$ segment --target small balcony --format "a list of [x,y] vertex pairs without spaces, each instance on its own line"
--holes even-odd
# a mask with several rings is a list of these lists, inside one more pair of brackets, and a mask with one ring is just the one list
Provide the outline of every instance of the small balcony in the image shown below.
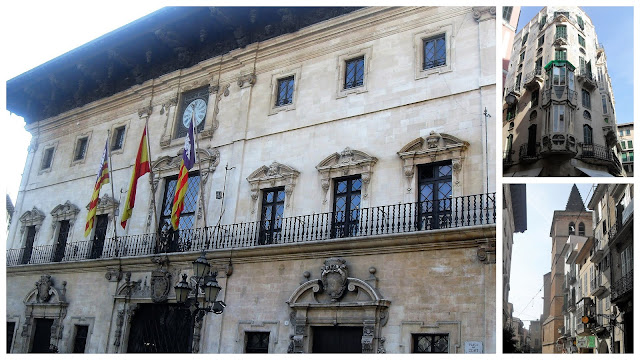
[[519,153],[519,161],[525,163],[529,163],[537,161],[540,157],[539,146],[541,145],[538,143],[533,143],[530,147],[530,143],[525,143],[520,146]]
[[591,254],[590,258],[590,262],[594,263],[598,263],[602,258],[604,254],[604,245],[602,240],[595,239],[593,248]]
[[513,159],[512,154],[513,156],[514,152],[513,150],[503,151],[503,167],[505,167],[505,168],[510,166],[513,165]]
[[550,133],[552,134],[547,134],[542,137],[542,146],[540,150],[540,156],[544,157],[551,156],[557,157],[558,156],[564,155],[568,157],[574,157],[577,153],[575,137],[571,134],[565,133]]
[[614,282],[611,287],[611,303],[621,303],[631,298],[633,294],[633,269],[619,279]]
[[314,214],[283,218],[267,232],[261,222],[253,222],[214,226],[171,232],[122,236],[109,238],[99,242],[89,241],[69,242],[62,248],[56,249],[54,245],[37,246],[28,248],[8,249],[6,258],[8,267],[30,264],[38,264],[153,255],[160,253],[195,252],[245,248],[289,244],[293,245],[344,238],[353,238],[467,227],[473,226],[495,224],[496,220],[495,193],[490,193],[450,198],[437,201],[429,201],[373,207],[353,210],[348,216],[343,212]]
[[590,293],[591,296],[595,296],[599,298],[600,298],[606,293],[608,289],[603,285],[602,284],[602,275],[598,275],[593,279],[591,280],[590,285],[591,292]]
[[577,157],[583,161],[590,164],[607,166],[610,172],[615,175],[620,175],[622,171],[622,164],[613,151],[601,145],[580,143],[578,147],[579,151]]
[[592,73],[585,70],[578,72],[576,75],[578,81],[582,86],[585,89],[589,91],[595,90],[597,86],[597,82],[596,79]]
[[543,106],[548,104],[552,101],[567,101],[573,105],[578,105],[578,99],[577,92],[568,88],[568,86],[564,85],[553,85],[542,91],[542,104]]
[[567,310],[568,312],[572,312],[576,311],[576,301],[575,297],[571,297],[571,295],[568,299]]
[[542,67],[537,66],[535,69],[527,74],[524,79],[524,85],[527,90],[533,91],[541,87],[541,85],[544,79],[543,74]]

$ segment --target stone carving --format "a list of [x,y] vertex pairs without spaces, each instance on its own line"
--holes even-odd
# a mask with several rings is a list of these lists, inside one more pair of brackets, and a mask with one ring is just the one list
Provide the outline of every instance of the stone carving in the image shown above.
[[347,282],[347,271],[346,260],[339,258],[330,258],[325,261],[324,265],[321,269],[321,274],[323,289],[331,297],[331,301],[336,301],[341,298],[345,290]]
[[119,310],[117,315],[116,324],[114,345],[116,349],[120,346],[121,342],[120,337],[121,339],[122,331],[122,327],[124,323],[125,310],[123,309]]
[[71,203],[67,200],[64,204],[60,204],[55,207],[50,213],[53,219],[52,224],[52,228],[56,228],[58,221],[69,220],[70,227],[73,227],[78,214],[80,210],[77,206]]
[[151,297],[152,301],[156,303],[160,303],[164,302],[168,299],[168,295],[171,287],[171,273],[163,269],[152,270],[150,283],[151,289]]
[[[296,181],[299,175],[299,171],[291,167],[274,161],[268,166],[262,166],[250,174],[247,180],[249,182],[251,190],[251,197],[254,202],[254,204],[252,212],[255,212],[255,203],[258,199],[260,190],[267,188],[285,186],[285,193],[289,196],[291,195],[296,184]],[[285,199],[285,206],[289,207],[291,202],[290,199]]]
[[385,344],[386,339],[385,337],[381,337],[378,341],[378,346],[377,353],[381,353],[382,354],[386,353],[385,347],[384,346],[384,342]]
[[477,7],[472,7],[473,17],[475,20],[479,22],[491,19],[495,19],[496,17],[496,7],[492,6],[475,6]]
[[374,325],[368,324],[363,327],[363,334],[361,342],[362,344],[362,352],[365,353],[373,353],[374,349],[373,345],[375,328]]
[[25,212],[19,219],[22,225],[21,228],[21,234],[27,226],[36,226],[36,230],[38,230],[40,225],[41,225],[45,218],[45,214],[34,206],[32,210]]
[[50,275],[43,275],[38,282],[35,283],[37,291],[37,302],[47,302],[53,294],[52,290],[53,282]]
[[196,316],[194,320],[193,338],[192,341],[192,353],[199,353],[200,348],[201,328],[202,330],[203,320],[203,315],[198,314],[200,315]]
[[256,82],[257,78],[255,74],[251,73],[253,74],[249,74],[238,77],[237,84],[240,88],[244,88],[245,82],[249,86],[253,86]]
[[111,282],[116,282],[121,280],[122,278],[122,272],[116,269],[107,269],[107,271],[105,274],[105,279]]
[[148,117],[152,114],[153,108],[151,104],[150,105],[143,107],[138,110],[138,114],[139,118]]
[[292,335],[289,336],[290,341],[287,349],[287,353],[293,353],[295,348],[294,342],[293,338],[295,337]]
[[364,152],[347,147],[339,153],[335,153],[329,156],[319,163],[315,168],[321,173],[321,184],[324,191],[327,192],[330,186],[330,180],[336,177],[361,174],[363,182],[363,197],[367,197],[368,191],[368,186],[371,177],[373,166],[378,162],[376,158]]

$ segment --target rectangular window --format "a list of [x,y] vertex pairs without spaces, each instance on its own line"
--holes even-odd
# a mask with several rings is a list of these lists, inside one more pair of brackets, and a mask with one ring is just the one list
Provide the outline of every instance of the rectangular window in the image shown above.
[[544,43],[544,34],[542,34],[538,39],[538,47],[542,46]]
[[556,132],[564,132],[565,126],[564,127],[565,113],[565,106],[563,105],[553,105],[553,131]]
[[585,43],[585,39],[580,35],[578,35],[578,41],[580,45],[580,46],[585,47],[586,47]]
[[424,56],[423,70],[439,67],[446,64],[446,45],[445,34],[441,34],[437,36],[423,40]]
[[623,163],[624,162],[628,161],[627,154],[628,153],[624,152],[621,155]]
[[559,50],[555,50],[555,60],[566,60],[566,49],[561,49]]
[[54,248],[53,261],[56,262],[60,262],[64,257],[67,240],[70,228],[70,220],[63,220],[59,222],[58,229],[58,238]]
[[292,104],[293,100],[294,82],[294,76],[290,76],[285,78],[278,80],[277,84],[278,94],[277,92],[276,106],[282,106]]
[[448,334],[412,334],[412,339],[413,343],[412,350],[413,353],[448,353],[449,351]]
[[584,58],[585,57],[580,56],[579,59],[579,64],[580,74],[583,75],[585,74],[586,68],[586,62]]
[[521,46],[525,46],[528,39],[528,37],[529,33],[526,33],[523,37]]
[[631,151],[627,154],[629,154],[629,161],[634,161],[634,153],[635,152]]
[[511,6],[503,6],[502,11],[503,9],[503,20],[509,22],[511,18],[513,7]]
[[567,29],[565,25],[557,25],[556,28],[555,38],[558,39],[558,38],[562,38],[566,39],[567,37]]
[[182,251],[190,247],[191,235],[189,231],[195,224],[195,216],[198,205],[198,198],[200,187],[200,179],[199,172],[189,173],[187,184],[187,190],[183,201],[184,206],[179,219],[178,231],[173,230],[171,222],[171,217],[174,198],[178,181],[178,177],[170,177],[165,180],[165,187],[164,198],[160,215],[159,232],[165,239],[160,246],[165,247],[157,250],[161,252],[173,252]]
[[584,30],[584,22],[581,16],[577,15],[577,21],[579,26],[581,30]]
[[115,127],[111,143],[111,150],[117,150],[122,149],[124,140],[125,130],[125,126],[121,126],[116,128]]
[[593,144],[593,139],[592,128],[588,125],[584,125],[583,129],[584,131],[584,144],[591,145]]
[[540,21],[540,29],[542,29],[542,28],[546,23],[547,15],[542,15]]
[[333,216],[332,237],[337,238],[356,236],[359,232],[359,226],[361,199],[361,194],[362,180],[360,175],[335,179],[334,186],[334,197]]
[[606,96],[602,95],[602,99],[603,113],[606,114],[607,112],[607,103]]
[[85,351],[88,334],[88,330],[89,326],[87,325],[75,325],[75,337],[74,342],[73,353],[84,353]]
[[88,141],[88,137],[78,139],[76,145],[75,153],[74,157],[74,161],[77,161],[85,158]]
[[22,255],[21,264],[28,264],[31,258],[36,231],[36,226],[26,226],[26,237]]
[[266,332],[245,332],[246,338],[245,353],[268,353],[269,337],[270,333]]
[[9,322],[8,320],[7,325],[7,334],[6,332],[7,338],[7,345],[6,350],[7,348],[7,353],[11,353],[14,336],[15,330],[16,322]]
[[621,145],[622,149],[626,149],[626,143],[625,141],[621,141]]
[[539,90],[536,90],[532,92],[531,99],[531,106],[534,107],[538,105],[539,101]]
[[632,140],[628,140],[627,143],[628,148],[631,149],[633,148]]
[[46,148],[44,152],[42,161],[41,166],[41,170],[43,170],[51,168],[54,150],[54,148]]
[[566,71],[565,67],[553,67],[553,85],[555,85],[562,86],[566,84]]
[[589,109],[591,108],[590,99],[590,94],[588,90],[582,89],[582,102],[583,106]]
[[630,245],[622,251],[620,255],[621,263],[621,275],[624,276],[631,272],[633,269],[633,258],[632,245]]
[[346,61],[345,80],[344,89],[348,89],[362,86],[364,83],[364,56]]
[[520,54],[520,58],[519,58],[521,63],[524,61],[525,57],[525,51],[524,51]]
[[626,129],[625,133],[626,135],[630,135],[630,129]]
[[258,244],[261,245],[277,243],[281,236],[284,209],[285,195],[284,187],[277,188],[263,190],[260,230]]
[[[450,227],[451,220],[452,186],[452,166],[451,161],[446,161],[418,167],[418,184],[419,190],[418,227],[423,230],[439,229]],[[506,150],[510,151],[511,145],[507,144]]]
[[515,84],[516,89],[520,89],[521,85],[521,81],[522,75],[523,74],[519,73],[516,78],[516,86]]

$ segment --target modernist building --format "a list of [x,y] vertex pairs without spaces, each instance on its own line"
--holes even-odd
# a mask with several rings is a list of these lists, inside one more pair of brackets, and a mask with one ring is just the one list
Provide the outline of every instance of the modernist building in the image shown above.
[[[7,109],[24,117],[33,136],[7,243],[7,322],[11,352],[57,352],[121,353],[130,352],[275,353],[340,352],[397,353],[426,352],[495,352],[495,143],[483,137],[496,129],[484,114],[495,114],[495,7],[293,8],[188,8],[164,8],[7,82]],[[182,279],[193,289],[201,279],[193,275],[191,263],[204,253],[221,288],[213,313],[199,317],[177,303],[174,288]],[[167,230],[187,126],[196,118],[197,161],[191,171],[179,232]],[[122,212],[140,139],[147,120],[152,171],[139,180],[135,208],[125,230],[114,224]],[[108,140],[112,170],[111,183],[102,187],[94,230],[84,238],[84,225],[99,163]],[[204,296],[192,290],[190,303]]]
[[515,37],[504,91],[503,108],[503,172],[505,176],[620,176],[624,174],[620,160],[620,150],[617,138],[615,104],[603,45],[598,42],[596,31],[588,15],[578,7],[550,7],[543,8]]
[[565,209],[554,211],[550,232],[552,242],[551,271],[549,276],[545,275],[545,293],[543,314],[547,315],[542,322],[542,353],[562,353],[562,346],[557,346],[559,338],[565,334],[564,327],[565,323],[564,316],[567,306],[565,292],[566,283],[565,278],[565,253],[567,241],[571,235],[586,237],[592,236],[592,220],[591,213],[586,208],[576,185],[573,185]]
[[517,232],[521,233],[525,231],[527,227],[526,198],[526,184],[509,184],[503,186],[503,207],[502,211],[503,225],[502,243],[503,251],[503,258],[502,262],[503,270],[503,296],[502,300],[503,312],[503,327],[507,327],[511,324],[512,306],[509,301],[511,262],[513,247],[513,234]]
[[627,176],[633,176],[634,162],[633,140],[634,130],[633,132],[634,123],[626,123],[618,125],[618,135],[620,146],[622,150],[621,154],[622,164]]

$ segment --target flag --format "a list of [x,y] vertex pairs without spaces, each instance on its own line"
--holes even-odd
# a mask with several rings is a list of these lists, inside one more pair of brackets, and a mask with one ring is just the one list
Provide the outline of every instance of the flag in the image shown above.
[[184,207],[184,199],[188,186],[188,172],[193,166],[195,162],[194,135],[194,130],[193,126],[195,118],[192,115],[188,133],[185,139],[182,160],[175,192],[171,217],[171,222],[174,230],[178,230],[180,218],[180,215]]
[[132,212],[135,202],[137,183],[139,178],[150,171],[150,167],[147,137],[147,127],[145,126],[137,154],[131,178],[124,210],[121,219],[121,226],[125,229],[128,219],[132,216]]
[[91,232],[94,223],[99,197],[100,190],[103,185],[109,183],[109,171],[107,158],[108,154],[108,142],[108,138],[102,155],[99,169],[97,175],[97,177],[90,203],[89,204],[89,211],[87,217],[84,236],[88,236]]

